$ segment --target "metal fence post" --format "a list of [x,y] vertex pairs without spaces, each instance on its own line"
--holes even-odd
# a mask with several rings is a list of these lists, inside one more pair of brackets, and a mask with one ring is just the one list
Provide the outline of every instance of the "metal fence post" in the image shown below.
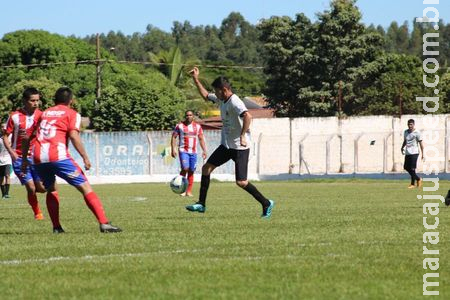
[[303,144],[305,140],[309,135],[308,133],[300,140],[299,145],[299,174],[301,174],[302,164],[303,162],[305,165],[305,167],[309,175],[310,173],[309,167],[304,157],[304,146]]
[[153,175],[153,142],[150,133],[147,133],[146,137],[149,144],[149,154],[148,158],[149,164],[149,175]]
[[261,132],[258,137],[257,148],[257,164],[256,168],[257,170],[257,174],[260,175],[261,167],[260,168],[261,162],[261,144],[263,135]]
[[356,138],[354,141],[354,174],[358,173],[359,171],[359,165],[358,148],[359,148],[358,145],[359,139],[365,134],[361,133]]
[[[333,134],[327,139],[326,144],[326,169],[325,174],[329,175],[330,163],[330,143],[332,139],[336,136],[340,137],[339,136],[338,134]],[[341,165],[342,167],[342,164]]]
[[388,154],[387,147],[387,139],[394,133],[390,132],[387,136],[384,137],[383,142],[383,173],[386,173],[387,167],[387,152]]

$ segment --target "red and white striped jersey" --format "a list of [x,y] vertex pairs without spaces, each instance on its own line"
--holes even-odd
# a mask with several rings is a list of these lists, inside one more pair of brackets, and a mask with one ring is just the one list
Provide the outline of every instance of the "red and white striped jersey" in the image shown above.
[[[22,130],[24,130],[28,136],[31,136],[36,128],[40,117],[43,111],[36,109],[32,115],[28,115],[26,111],[22,109],[18,109],[18,110],[11,113],[7,121],[6,129],[5,130],[8,135],[12,134],[11,139],[11,146],[20,157],[22,154],[22,138],[19,132]],[[33,138],[30,142],[30,150],[36,139]]]
[[173,132],[173,136],[179,136],[179,152],[193,153],[197,153],[197,137],[203,134],[202,127],[198,124],[194,122],[186,126],[183,122],[179,122],[181,123],[177,124]]
[[65,105],[56,105],[45,110],[42,114],[40,123],[37,132],[37,137],[33,151],[33,160],[35,164],[58,161],[71,158],[68,149],[68,133],[72,130],[80,130],[81,116],[76,111]]

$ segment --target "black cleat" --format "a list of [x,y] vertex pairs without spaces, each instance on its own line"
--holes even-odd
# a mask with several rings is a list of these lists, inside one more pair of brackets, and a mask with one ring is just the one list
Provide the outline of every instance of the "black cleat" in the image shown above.
[[111,223],[107,223],[105,224],[100,224],[100,232],[105,233],[113,233],[120,232],[123,230],[118,227],[116,227],[110,224]]
[[449,190],[445,199],[445,205],[448,206],[450,205],[450,190]]
[[53,233],[56,234],[65,233],[65,232],[61,226],[53,228]]

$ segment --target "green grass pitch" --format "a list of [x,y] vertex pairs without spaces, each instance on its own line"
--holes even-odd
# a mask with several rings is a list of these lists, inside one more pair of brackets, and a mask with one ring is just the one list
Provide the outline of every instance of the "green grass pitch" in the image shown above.
[[[36,222],[25,199],[25,189],[17,185],[12,186],[12,199],[0,201],[0,299],[7,299],[397,299],[422,299],[423,276],[426,272],[422,266],[423,258],[434,256],[422,254],[422,246],[440,250],[439,291],[442,299],[450,299],[449,210],[441,203],[438,227],[440,242],[432,247],[423,243],[423,200],[418,200],[416,196],[421,190],[407,190],[408,181],[359,180],[303,180],[305,181],[253,182],[262,192],[276,202],[271,220],[260,220],[261,209],[257,202],[233,183],[211,182],[205,214],[187,212],[183,207],[196,199],[184,198],[171,192],[168,184],[131,184],[97,185],[93,187],[102,200],[109,219],[125,231],[118,234],[101,234],[95,219],[76,190],[68,185],[60,185],[61,221],[66,233],[58,235],[52,234],[50,221],[45,208],[45,197],[40,193],[39,198],[46,220]],[[449,182],[441,181],[438,194],[444,195],[450,186]],[[199,183],[195,183],[194,193],[198,194]]]

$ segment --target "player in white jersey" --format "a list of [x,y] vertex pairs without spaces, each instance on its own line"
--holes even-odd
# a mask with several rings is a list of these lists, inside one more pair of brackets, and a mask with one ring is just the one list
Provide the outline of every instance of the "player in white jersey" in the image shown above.
[[[2,195],[2,199],[6,199],[10,198],[9,192],[10,184],[10,179],[12,160],[10,155],[4,144],[3,139],[0,139],[0,184]],[[6,124],[2,124],[2,132],[4,132],[6,127]]]
[[262,205],[262,218],[270,218],[274,205],[274,201],[268,199],[262,195],[254,185],[249,182],[247,178],[250,140],[250,131],[249,129],[252,117],[240,98],[232,92],[231,86],[228,80],[224,77],[219,77],[212,83],[215,93],[213,94],[208,93],[199,80],[199,72],[198,68],[194,68],[190,73],[202,97],[219,105],[221,113],[221,117],[223,125],[221,135],[221,144],[211,155],[206,163],[202,168],[202,174],[199,201],[192,205],[186,206],[186,210],[203,213],[206,211],[206,198],[210,180],[210,175],[215,168],[222,165],[231,159],[235,162],[235,174],[236,184],[252,195]]
[[[194,114],[192,110],[187,110],[185,113],[185,120],[177,124],[173,132],[171,140],[171,156],[175,158],[177,154],[177,147],[181,168],[180,175],[183,176],[187,175],[188,185],[186,192],[181,194],[181,196],[192,196],[192,190],[194,178],[194,174],[197,164],[197,138],[203,151],[202,156],[205,161],[207,153],[202,127],[194,121]],[[179,138],[178,148],[176,145],[176,139]]]
[[409,173],[411,178],[411,182],[408,188],[411,189],[417,186],[418,188],[422,186],[422,180],[416,173],[417,162],[419,155],[419,145],[420,147],[420,151],[423,161],[423,147],[421,135],[419,131],[415,129],[415,122],[412,118],[407,121],[408,129],[404,131],[404,140],[401,149],[402,153],[405,154],[404,169]]

